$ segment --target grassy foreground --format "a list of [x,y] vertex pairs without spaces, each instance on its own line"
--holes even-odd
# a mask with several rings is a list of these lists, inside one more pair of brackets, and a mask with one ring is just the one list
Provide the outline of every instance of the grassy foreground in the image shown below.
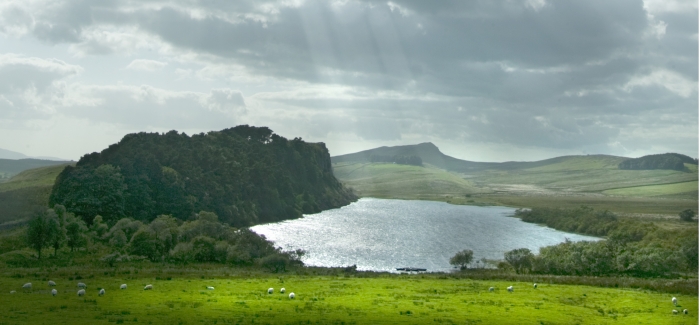
[[[225,276],[197,276],[193,274],[149,275],[128,271],[91,276],[80,279],[65,274],[22,276],[0,276],[0,286],[6,290],[0,294],[0,304],[6,312],[0,313],[0,324],[132,324],[201,324],[392,324],[396,323],[421,324],[698,324],[698,296],[678,295],[679,307],[673,307],[670,294],[639,290],[604,288],[579,285],[563,285],[540,283],[537,289],[532,289],[532,283],[491,280],[476,280],[430,275],[390,275],[375,277],[282,275],[243,273]],[[76,284],[80,281],[88,284],[87,295],[78,298]],[[58,296],[52,297],[47,282],[49,278],[57,282]],[[33,282],[34,289],[24,292],[21,287],[24,282]],[[689,315],[671,315],[674,308],[678,310],[689,309]],[[153,284],[153,291],[143,291],[145,284]],[[99,298],[98,289],[105,287],[106,295]],[[128,284],[128,290],[118,290],[120,283]],[[287,295],[290,291],[296,293],[296,299],[290,300]],[[508,285],[514,285],[514,293],[505,291]],[[269,287],[275,288],[275,294],[266,294]],[[287,294],[279,294],[280,287],[286,287]],[[496,288],[495,293],[487,290],[492,286]],[[213,286],[216,290],[206,290],[206,286]],[[9,290],[18,290],[14,295]]]

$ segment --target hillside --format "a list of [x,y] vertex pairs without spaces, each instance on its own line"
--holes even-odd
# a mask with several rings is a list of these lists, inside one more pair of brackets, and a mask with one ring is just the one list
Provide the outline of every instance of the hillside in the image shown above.
[[128,134],[119,142],[100,152],[83,156],[75,167],[68,167],[58,176],[50,197],[50,205],[60,204],[89,223],[98,214],[111,223],[124,217],[132,217],[138,220],[151,220],[160,215],[166,214],[185,220],[201,210],[215,212],[221,220],[235,226],[245,226],[301,217],[302,213],[312,213],[349,204],[357,198],[333,176],[328,150],[323,143],[307,143],[298,138],[290,140],[275,134],[269,128],[242,126],[190,136],[173,130],[165,134],[153,133]]
[[[628,213],[640,213],[673,215],[686,208],[697,209],[698,195],[698,170],[696,165],[686,163],[683,171],[663,169],[649,170],[621,170],[618,166],[630,158],[606,155],[566,156],[531,162],[509,162],[499,163],[464,161],[443,154],[431,142],[416,145],[378,148],[332,158],[334,171],[340,181],[355,189],[362,196],[389,198],[425,198],[464,204],[492,204],[522,207],[549,206],[576,207],[582,205]],[[416,155],[423,160],[428,168],[414,170],[408,178],[405,167],[389,164],[370,164],[367,159],[372,155]],[[428,186],[428,184],[458,184],[458,186]],[[360,172],[348,173],[353,168]]]
[[28,158],[26,159],[0,159],[0,183],[8,180],[15,175],[16,175],[25,170],[48,166],[60,165],[69,163],[71,162],[65,161],[59,161]]
[[36,168],[23,171],[9,180],[0,184],[0,225],[0,229],[3,229],[3,224],[10,223],[28,218],[36,206],[47,206],[50,193],[56,178],[61,171],[67,166],[72,164],[63,164]]
[[630,170],[647,170],[664,169],[682,171],[686,170],[685,164],[698,165],[698,161],[688,156],[674,153],[664,153],[666,154],[649,155],[637,158],[625,160],[618,165],[619,169]]

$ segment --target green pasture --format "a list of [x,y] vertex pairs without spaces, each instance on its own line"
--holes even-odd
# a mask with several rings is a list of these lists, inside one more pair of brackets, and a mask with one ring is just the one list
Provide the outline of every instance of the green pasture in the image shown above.
[[631,187],[607,190],[602,192],[605,194],[627,196],[655,196],[670,195],[693,192],[697,195],[698,191],[698,180],[694,181],[670,184],[654,185]]
[[[559,285],[542,283],[534,290],[532,283],[477,280],[415,275],[398,275],[374,278],[348,276],[248,275],[243,274],[227,277],[170,277],[163,274],[158,278],[118,273],[112,276],[97,276],[80,279],[69,277],[48,277],[57,282],[58,296],[52,297],[45,278],[18,278],[7,276],[0,277],[0,284],[5,290],[0,295],[0,303],[5,311],[0,314],[0,324],[215,324],[462,324],[698,324],[698,296],[678,295],[679,307],[673,307],[670,294],[638,290],[591,287],[580,285]],[[88,287],[85,297],[76,296],[78,282],[85,282]],[[689,309],[689,315],[671,315],[674,308],[678,310]],[[22,283],[33,282],[33,289],[25,292],[21,289]],[[154,289],[148,292],[142,289],[147,284],[153,284]],[[98,296],[98,288],[106,288],[105,296]],[[118,289],[121,282],[129,285],[127,290]],[[514,293],[505,291],[508,285],[514,285]],[[287,297],[291,291],[297,295],[293,301]],[[286,287],[287,294],[279,294],[280,287]],[[275,291],[272,295],[266,292],[271,286]],[[495,293],[487,290],[492,286],[496,288]],[[206,286],[213,286],[215,290],[206,290]],[[9,290],[18,290],[14,295]]]
[[24,171],[14,176],[7,181],[0,183],[0,192],[4,192],[19,189],[31,187],[38,187],[53,186],[56,178],[65,167],[70,164],[62,164],[53,166],[41,167]]
[[333,165],[334,175],[346,185],[352,187],[359,195],[367,197],[414,199],[420,198],[420,196],[445,195],[462,195],[482,192],[469,181],[453,173],[429,166],[424,167],[386,163],[338,163]]

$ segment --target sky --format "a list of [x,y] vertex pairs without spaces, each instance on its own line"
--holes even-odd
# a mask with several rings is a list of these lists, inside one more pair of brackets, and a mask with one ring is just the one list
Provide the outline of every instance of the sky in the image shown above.
[[432,142],[448,155],[474,161],[530,161],[564,155],[607,154],[632,157],[673,151],[698,158],[698,1],[664,0],[593,0],[581,1],[513,0],[434,1],[414,0],[281,0],[277,1],[181,0],[176,1],[8,0],[0,1],[0,148],[35,156],[49,156],[76,160],[85,154],[107,148],[128,133],[180,131],[190,135],[245,124],[268,127],[281,136],[325,143],[333,156],[377,147]]

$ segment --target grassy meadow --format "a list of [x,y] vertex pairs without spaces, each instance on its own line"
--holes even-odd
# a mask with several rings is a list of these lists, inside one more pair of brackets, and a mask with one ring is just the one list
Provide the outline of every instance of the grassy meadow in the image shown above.
[[[169,272],[156,275],[130,270],[92,274],[76,271],[74,275],[56,270],[24,275],[5,275],[0,277],[0,286],[6,289],[0,296],[0,302],[6,312],[0,313],[0,324],[156,324],[160,323],[179,324],[385,324],[403,323],[412,324],[698,324],[698,299],[697,295],[669,294],[637,289],[604,288],[591,286],[541,283],[534,290],[531,282],[465,279],[441,275],[382,275],[371,277],[348,275],[280,275],[241,272],[215,275],[205,272]],[[53,297],[46,282],[49,278],[57,283],[58,296]],[[88,288],[84,297],[76,296],[78,282],[86,283]],[[678,310],[689,309],[689,315],[671,315],[674,308]],[[21,287],[25,282],[33,282],[33,289],[25,292]],[[671,302],[672,295],[678,298],[679,306],[675,308]],[[153,291],[143,291],[145,284],[153,284]],[[106,288],[105,296],[98,296],[98,288]],[[506,286],[514,285],[514,293],[506,292]],[[119,290],[121,283],[129,284],[127,290]],[[293,301],[287,297],[290,292],[297,294]],[[275,288],[274,294],[266,294],[269,287]],[[281,287],[286,287],[287,294],[278,293]],[[495,292],[489,292],[488,287],[496,287]],[[216,290],[206,290],[206,286],[213,286]],[[14,295],[9,290],[18,290]]]
[[481,205],[501,205],[517,207],[550,207],[573,208],[583,205],[630,215],[660,215],[673,216],[686,209],[698,209],[698,175],[697,166],[686,164],[687,171],[661,170],[619,170],[616,165],[626,158],[600,155],[563,157],[550,163],[531,168],[506,170],[485,170],[464,174],[446,171],[427,164],[422,167],[383,163],[342,162],[333,164],[335,176],[344,184],[353,188],[359,196],[402,199],[438,200],[456,204]]

